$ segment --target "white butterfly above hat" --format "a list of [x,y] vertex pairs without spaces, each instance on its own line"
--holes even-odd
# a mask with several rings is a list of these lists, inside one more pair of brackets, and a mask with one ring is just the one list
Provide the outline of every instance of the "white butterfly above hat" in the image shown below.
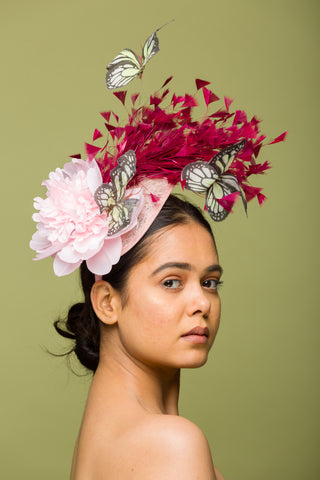
[[159,50],[159,41],[157,36],[157,32],[170,22],[168,22],[155,30],[147,39],[144,44],[141,57],[136,54],[133,50],[127,48],[121,51],[107,66],[106,83],[108,89],[122,88],[135,78],[141,76],[147,63]]

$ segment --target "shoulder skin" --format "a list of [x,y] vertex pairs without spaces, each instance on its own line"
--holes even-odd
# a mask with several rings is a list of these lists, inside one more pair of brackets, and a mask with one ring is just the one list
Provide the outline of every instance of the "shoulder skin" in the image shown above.
[[[186,480],[223,480],[222,476],[218,476],[213,465],[209,444],[204,434],[195,424],[184,418],[172,415],[150,415],[129,432],[120,440],[123,447],[117,456],[118,464],[117,478],[127,478],[133,480],[175,480],[180,477]],[[102,475],[103,467],[102,463],[100,472]],[[102,479],[108,478],[103,476],[98,476]]]

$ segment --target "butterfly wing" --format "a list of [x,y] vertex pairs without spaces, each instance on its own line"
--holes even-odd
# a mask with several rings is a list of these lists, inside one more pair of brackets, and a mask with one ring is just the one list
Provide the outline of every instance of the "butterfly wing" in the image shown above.
[[228,216],[229,212],[220,205],[216,199],[212,188],[210,188],[207,193],[206,200],[206,208],[210,216],[213,220],[218,222],[223,220]]
[[219,176],[228,170],[235,157],[236,154],[244,148],[245,144],[245,139],[235,144],[227,147],[219,152],[210,160],[209,164],[213,166],[216,172]]
[[130,224],[134,209],[138,202],[138,199],[126,198],[128,199],[123,199],[127,184],[135,174],[136,170],[136,157],[133,150],[129,150],[118,159],[118,164],[110,173],[111,182],[100,185],[95,192],[94,197],[100,209],[100,214],[104,211],[108,211],[109,223],[108,236],[114,235]]
[[118,166],[120,166],[128,171],[128,174],[134,175],[136,171],[136,156],[134,151],[129,149],[126,153],[119,157],[118,162]]
[[214,221],[222,221],[227,217],[229,213],[217,200],[222,198],[235,192],[240,192],[244,205],[245,210],[247,213],[247,205],[245,197],[236,177],[228,174],[224,174],[209,188],[207,193],[206,200],[206,207],[209,214]]
[[121,88],[127,84],[141,73],[143,69],[139,57],[130,49],[125,49],[119,53],[107,66],[106,83],[108,89]]
[[231,193],[236,191],[240,192],[241,197],[244,205],[245,212],[247,215],[247,203],[244,192],[243,191],[236,177],[230,174],[224,174],[221,179],[220,181],[223,182],[224,185],[229,187],[229,189],[233,189]]
[[157,35],[157,31],[160,29],[158,29],[150,35],[144,44],[142,54],[142,58],[143,60],[142,63],[143,68],[149,60],[160,50],[159,45],[159,41]]
[[174,20],[171,20],[160,27],[153,32],[148,38],[145,42],[142,52],[142,66],[144,67],[146,64],[152,57],[154,55],[160,50],[159,45],[159,40],[157,36],[157,32],[165,26],[172,22]]
[[113,208],[116,202],[115,201],[114,191],[111,185],[107,183],[104,183],[97,188],[94,194],[94,198],[96,202],[100,209],[100,214],[104,211],[108,211]]
[[187,165],[183,169],[181,176],[181,180],[186,182],[185,187],[190,190],[197,193],[201,193],[206,192],[209,187],[214,183],[218,176],[214,168],[207,162],[198,161]]
[[123,198],[125,191],[126,187],[128,183],[136,173],[136,156],[133,150],[130,150],[118,158],[118,165],[112,170],[110,174],[111,180],[115,194],[115,199],[119,202]]
[[130,224],[133,211],[139,200],[130,198],[120,203],[116,204],[110,213],[110,219],[108,232],[108,236],[114,235],[126,227]]

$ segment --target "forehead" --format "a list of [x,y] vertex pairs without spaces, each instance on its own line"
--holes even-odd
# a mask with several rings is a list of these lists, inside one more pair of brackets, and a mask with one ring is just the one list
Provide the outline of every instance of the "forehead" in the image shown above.
[[196,222],[192,221],[186,224],[181,224],[162,229],[151,237],[146,255],[140,264],[146,267],[155,268],[161,264],[169,262],[179,262],[197,266],[200,268],[205,268],[209,265],[218,264],[218,257],[212,236],[203,226]]

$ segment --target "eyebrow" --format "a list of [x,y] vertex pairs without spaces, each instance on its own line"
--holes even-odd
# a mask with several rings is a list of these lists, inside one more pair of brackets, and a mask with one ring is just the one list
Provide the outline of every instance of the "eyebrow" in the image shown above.
[[[173,262],[169,262],[162,265],[155,270],[151,275],[153,276],[162,271],[163,270],[170,268],[176,268],[184,270],[191,271],[193,270],[193,268],[189,263]],[[204,270],[207,272],[218,272],[222,275],[223,271],[222,267],[218,264],[214,264],[209,266]]]

